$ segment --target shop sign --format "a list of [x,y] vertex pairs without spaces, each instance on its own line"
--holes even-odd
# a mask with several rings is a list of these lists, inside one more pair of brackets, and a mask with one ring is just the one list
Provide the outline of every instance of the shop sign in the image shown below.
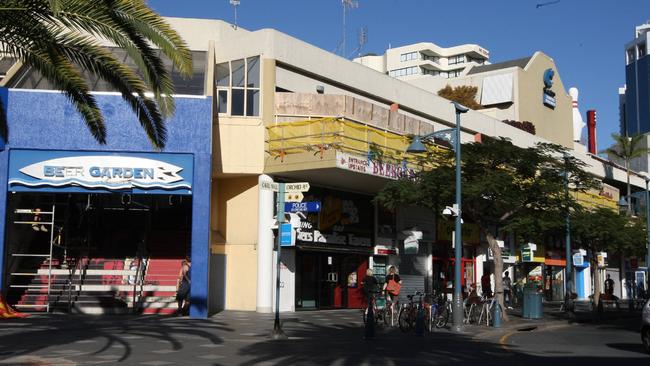
[[522,252],[522,262],[532,262],[533,260],[533,251],[529,249],[523,249]]
[[385,162],[381,162],[375,159],[371,159],[369,158],[337,151],[336,154],[336,164],[337,168],[390,179],[397,180],[403,177],[412,176],[414,175],[414,170],[409,168],[406,164],[396,164]]
[[376,245],[374,248],[374,255],[398,255],[399,253],[399,249],[391,246]]
[[555,72],[550,68],[544,71],[543,78],[544,87],[543,90],[543,104],[551,109],[555,109],[556,105],[555,93],[551,89],[553,85],[553,79]]
[[607,267],[607,258],[608,256],[606,252],[598,252],[597,255],[597,260],[598,266],[599,268],[603,268]]
[[94,189],[118,190],[139,188],[144,189],[192,189],[192,156],[187,154],[149,154],[82,152],[43,151],[27,150],[12,150],[10,158],[10,171],[9,186],[24,186],[32,188],[45,187],[68,187],[73,186]]
[[584,256],[580,253],[575,253],[572,258],[573,258],[573,265],[576,266],[580,267],[584,266]]

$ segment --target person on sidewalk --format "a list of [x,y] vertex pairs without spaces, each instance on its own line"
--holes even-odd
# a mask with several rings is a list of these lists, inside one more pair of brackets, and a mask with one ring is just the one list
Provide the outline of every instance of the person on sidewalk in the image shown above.
[[512,309],[511,302],[512,286],[512,282],[509,276],[509,272],[507,271],[506,271],[502,280],[503,287],[504,293],[504,304],[508,309]]
[[389,274],[386,276],[384,285],[383,286],[383,291],[387,294],[388,298],[391,302],[395,301],[400,292],[402,281],[400,277],[396,272],[396,266],[390,266],[389,270]]
[[604,282],[605,299],[608,300],[614,300],[614,288],[615,284],[613,280],[610,278],[610,274],[606,274],[606,279]]
[[491,298],[492,296],[491,285],[490,274],[489,270],[486,269],[484,273],[481,278],[481,286],[482,294],[484,298]]
[[176,298],[178,303],[177,315],[186,315],[189,311],[189,301],[191,285],[191,259],[187,256],[182,262],[181,267],[178,289]]

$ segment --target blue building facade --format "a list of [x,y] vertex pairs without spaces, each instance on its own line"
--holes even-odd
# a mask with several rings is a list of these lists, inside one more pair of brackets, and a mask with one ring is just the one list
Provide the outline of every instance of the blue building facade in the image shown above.
[[[107,130],[107,145],[100,145],[94,140],[80,116],[61,93],[49,91],[10,89],[2,89],[3,101],[8,116],[9,137],[0,150],[0,239],[0,271],[3,275],[0,285],[0,291],[6,292],[7,227],[11,213],[7,211],[8,195],[12,192],[89,192],[96,194],[116,192],[123,192],[168,195],[170,204],[174,195],[191,196],[191,222],[189,232],[189,253],[192,259],[191,276],[192,280],[190,316],[200,318],[208,317],[209,261],[209,223],[210,207],[212,102],[211,97],[201,96],[176,97],[176,114],[167,122],[168,138],[164,152],[156,151],[151,145],[133,112],[117,93],[95,94],[105,117]],[[54,184],[52,179],[63,173],[53,168],[31,164],[45,174],[46,184],[23,179],[28,178],[38,181],[44,177],[30,178],[27,163],[21,164],[20,158],[44,162],[49,160],[74,156],[81,161],[97,157],[124,158],[133,161],[153,161],[157,164],[148,169],[119,167],[110,171],[92,167],[84,174],[95,177],[99,181],[108,174],[123,178],[132,177],[153,178],[170,181],[150,187],[142,185],[129,188],[104,186],[85,186],[79,183],[61,180]],[[173,167],[178,171],[166,171],[160,175],[152,170],[164,168],[158,165]]]
[[626,58],[626,76],[625,97],[622,102],[621,125],[621,133],[628,136],[639,134],[644,134],[650,132],[650,59],[647,53],[647,49],[650,32],[650,24],[645,24],[636,27],[635,39],[627,44],[625,54]]

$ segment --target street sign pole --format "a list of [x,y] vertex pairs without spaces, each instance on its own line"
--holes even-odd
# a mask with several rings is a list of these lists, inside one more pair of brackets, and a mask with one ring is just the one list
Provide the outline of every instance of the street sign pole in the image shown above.
[[285,221],[285,183],[279,183],[277,198],[278,198],[277,219],[278,228],[277,243],[276,273],[275,310],[275,317],[274,326],[272,334],[272,339],[277,340],[282,340],[288,338],[281,328],[279,308],[280,304],[280,287],[281,257],[281,250],[282,246],[281,242],[282,238],[281,231],[282,233],[282,225]]

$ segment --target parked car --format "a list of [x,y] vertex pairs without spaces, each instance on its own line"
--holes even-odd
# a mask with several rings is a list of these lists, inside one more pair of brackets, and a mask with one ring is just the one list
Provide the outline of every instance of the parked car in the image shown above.
[[643,315],[641,315],[641,341],[647,352],[650,353],[650,300],[648,300],[643,307]]

